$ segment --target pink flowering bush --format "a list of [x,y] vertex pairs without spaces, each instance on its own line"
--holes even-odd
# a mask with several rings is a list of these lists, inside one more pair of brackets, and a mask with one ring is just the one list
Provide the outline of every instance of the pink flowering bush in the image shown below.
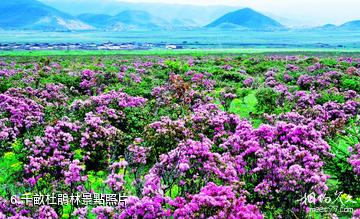
[[19,94],[10,94],[13,92],[7,92],[0,95],[0,117],[2,120],[0,124],[3,128],[1,131],[1,140],[9,140],[13,139],[18,135],[23,133],[27,130],[43,122],[44,112],[43,113],[44,107],[40,105],[33,100]]
[[26,176],[28,176],[27,181],[31,186],[35,186],[39,179],[48,177],[53,180],[55,179],[54,183],[60,179],[66,177],[66,172],[63,171],[65,167],[69,166],[69,162],[74,158],[74,152],[72,146],[76,141],[76,133],[80,130],[80,125],[75,123],[70,122],[68,118],[64,118],[62,121],[58,121],[54,126],[48,126],[45,130],[45,136],[43,137],[36,136],[33,140],[25,139],[25,145],[30,151],[28,156],[29,162],[24,167]]
[[177,198],[169,203],[170,205],[175,207],[174,216],[176,218],[231,218],[248,219],[252,218],[257,219],[262,219],[263,215],[259,211],[255,205],[247,205],[243,197],[236,198],[236,192],[234,192],[232,187],[228,186],[218,186],[212,182],[209,183],[201,189],[200,193],[188,196],[187,199],[183,198]]

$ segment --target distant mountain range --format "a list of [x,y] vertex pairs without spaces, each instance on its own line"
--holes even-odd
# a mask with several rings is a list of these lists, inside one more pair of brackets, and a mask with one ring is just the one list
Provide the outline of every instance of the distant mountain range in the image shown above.
[[160,18],[154,16],[147,12],[143,11],[132,11],[124,11],[114,16],[112,16],[101,14],[84,14],[77,17],[84,22],[88,23],[98,28],[118,31],[129,30],[150,30],[166,28],[165,27],[170,24]]
[[144,11],[132,10],[127,10],[113,16],[104,14],[82,14],[76,17],[80,20],[85,23],[87,23],[97,28],[105,30],[119,31],[132,30],[149,30],[176,29],[180,28],[182,29],[193,28],[197,26],[192,20],[186,20],[176,19],[169,21],[153,15],[149,13]]
[[125,1],[113,0],[39,0],[42,2],[50,6],[75,16],[82,14],[105,14],[114,16],[123,11],[144,11],[168,21],[176,23],[176,20],[190,20],[198,26],[204,26],[223,15],[232,11],[239,9],[238,7],[224,6],[204,6],[180,4],[173,4],[170,0],[168,4],[164,3],[133,3]]
[[338,26],[333,24],[328,24],[318,27],[312,29],[330,30],[340,30],[347,31],[356,30],[360,30],[360,20],[356,20],[354,21],[350,21]]
[[47,30],[59,31],[70,30],[89,30],[94,28],[87,24],[86,24],[70,15],[53,8],[35,0],[13,0],[9,1],[0,1],[0,28],[5,29],[24,29]]
[[[31,30],[54,31],[79,31],[98,30],[117,31],[140,30],[179,30],[199,28],[204,28],[226,30],[240,29],[241,30],[281,30],[286,28],[273,18],[258,12],[250,8],[245,8],[238,10],[232,7],[222,6],[213,6],[205,7],[199,6],[141,3],[127,3],[110,0],[97,1],[93,0],[81,0],[75,1],[65,0],[59,3],[59,1],[45,0],[40,1],[36,0],[10,0],[10,1],[0,1],[0,30]],[[349,30],[360,29],[360,20],[358,21],[351,21],[339,26],[329,24],[315,29],[328,30]]]

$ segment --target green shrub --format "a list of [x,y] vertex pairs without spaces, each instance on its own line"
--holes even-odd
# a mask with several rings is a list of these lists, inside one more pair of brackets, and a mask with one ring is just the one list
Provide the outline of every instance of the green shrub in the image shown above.
[[345,99],[343,95],[339,94],[330,93],[326,92],[322,92],[321,95],[321,97],[316,99],[316,103],[319,104],[323,104],[328,102],[332,102],[343,103],[345,102]]
[[268,113],[270,114],[274,112],[277,107],[277,99],[279,96],[279,94],[277,92],[270,88],[259,88],[255,95],[258,102],[256,106],[257,112],[260,113]]
[[353,90],[357,92],[360,92],[360,82],[359,78],[358,78],[354,76],[355,77],[348,76],[344,76],[341,81],[341,88],[349,90]]

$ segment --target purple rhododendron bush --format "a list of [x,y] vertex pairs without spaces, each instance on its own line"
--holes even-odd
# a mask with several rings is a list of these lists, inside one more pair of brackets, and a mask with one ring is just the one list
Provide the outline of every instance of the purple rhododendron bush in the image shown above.
[[359,128],[360,92],[360,59],[345,57],[325,57],[245,55],[241,56],[141,56],[81,56],[41,58],[31,57],[0,58],[0,218],[100,218],[176,218],[183,219],[198,218],[227,219],[298,218],[360,218],[360,132]]

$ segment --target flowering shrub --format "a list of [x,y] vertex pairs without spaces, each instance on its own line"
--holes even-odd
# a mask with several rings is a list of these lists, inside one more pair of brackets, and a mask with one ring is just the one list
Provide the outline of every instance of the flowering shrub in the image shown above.
[[231,218],[248,219],[252,218],[257,219],[262,219],[263,215],[259,211],[256,206],[246,204],[243,197],[237,198],[235,193],[231,187],[227,186],[218,186],[211,182],[202,188],[199,194],[191,195],[188,197],[188,201],[183,198],[178,198],[170,202],[170,206],[171,205],[177,208],[174,212],[174,218]]
[[111,172],[106,181],[105,181],[112,190],[116,192],[121,192],[123,189],[124,182],[123,175],[118,174],[118,169],[122,169],[126,167],[127,166],[127,162],[125,161],[126,162],[121,162],[113,163],[109,168]]
[[45,130],[45,136],[43,137],[36,136],[33,141],[26,139],[25,142],[26,147],[30,150],[28,157],[28,162],[25,166],[25,172],[28,177],[27,181],[31,186],[35,186],[38,180],[41,178],[49,177],[54,183],[65,177],[66,173],[62,170],[69,165],[69,162],[73,159],[74,153],[72,146],[76,139],[75,138],[76,132],[78,132],[80,128],[79,124],[71,123],[68,118],[64,118],[62,121],[58,121],[54,126],[48,126]]
[[[359,197],[360,171],[358,120],[360,107],[359,98],[359,60],[352,58],[326,58],[275,55],[228,57],[210,56],[188,57],[123,57],[119,56],[70,58],[62,57],[45,58],[40,60],[29,58],[20,63],[9,57],[0,60],[0,145],[2,149],[0,158],[0,195],[0,218],[141,218],[304,218],[311,217],[309,209],[315,207],[328,207],[321,198],[337,196],[335,191],[342,191],[355,200]],[[21,201],[25,196],[38,194],[61,194],[84,193],[92,195],[104,193],[126,196],[126,204],[72,204],[57,206],[46,203],[36,206]],[[346,218],[359,218],[359,210],[352,212],[340,212],[338,216]],[[310,194],[317,198],[310,203],[303,199]],[[355,209],[360,207],[357,202],[347,205]]]
[[255,131],[260,140],[261,149],[255,153],[259,157],[255,169],[252,171],[259,176],[260,182],[253,190],[257,192],[262,196],[272,199],[281,201],[276,205],[282,205],[282,210],[290,210],[295,212],[299,212],[298,203],[295,202],[308,193],[308,189],[320,195],[327,191],[326,180],[330,177],[323,172],[324,164],[322,157],[327,156],[331,156],[329,152],[331,147],[321,138],[321,134],[317,132],[310,127],[304,126],[297,126],[290,124],[282,123],[278,123],[276,127],[262,126]]
[[80,84],[80,87],[85,90],[91,93],[91,89],[96,87],[97,83],[96,84],[95,72],[92,71],[87,69],[82,72],[82,80]]
[[254,81],[255,80],[251,77],[248,78],[243,81],[243,85],[246,87],[251,87],[253,85]]
[[4,129],[1,129],[1,140],[10,140],[34,126],[39,124],[43,122],[44,113],[43,112],[44,107],[38,104],[33,100],[19,94],[10,94],[13,92],[9,91],[3,94],[0,94],[0,111],[1,125]]
[[227,111],[230,109],[231,102],[237,97],[237,95],[233,93],[229,93],[222,91],[220,94],[220,100],[222,105],[224,106],[226,112]]

